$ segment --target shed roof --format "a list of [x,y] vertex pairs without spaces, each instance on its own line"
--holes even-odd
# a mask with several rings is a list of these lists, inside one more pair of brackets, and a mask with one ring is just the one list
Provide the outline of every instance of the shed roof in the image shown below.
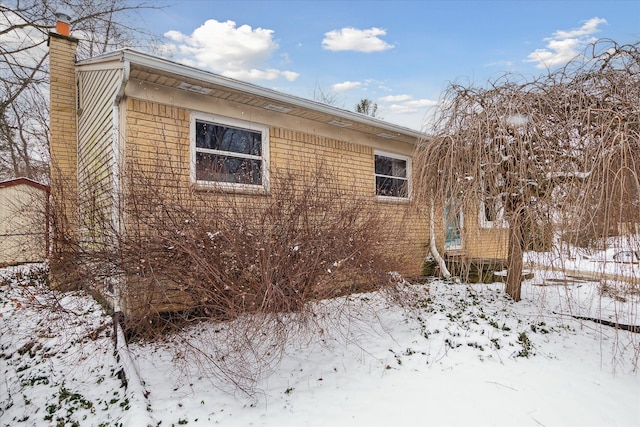
[[6,188],[18,185],[26,185],[45,191],[49,191],[49,186],[40,183],[28,178],[22,177],[17,178],[3,181],[0,182],[0,188]]

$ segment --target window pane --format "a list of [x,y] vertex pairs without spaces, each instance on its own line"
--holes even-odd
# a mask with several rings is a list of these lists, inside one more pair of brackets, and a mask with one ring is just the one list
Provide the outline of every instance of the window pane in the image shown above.
[[375,173],[380,175],[384,175],[396,177],[406,178],[406,160],[399,159],[376,155],[375,158]]
[[224,151],[260,156],[262,153],[262,134],[258,131],[253,131],[224,126],[198,121],[196,121],[196,147]]
[[376,176],[376,194],[378,195],[396,197],[408,197],[407,184],[407,180],[403,179],[389,178],[380,176]]
[[490,197],[486,196],[483,201],[484,205],[484,220],[488,222],[499,221],[503,220],[504,214],[504,208],[502,200],[500,196],[494,197]]
[[196,179],[202,181],[210,181],[234,183],[258,185],[262,185],[261,160],[241,158],[198,152],[196,154]]
[[408,197],[407,162],[407,160],[379,155],[375,155],[376,195],[395,197]]
[[462,248],[462,213],[459,206],[454,200],[449,200],[445,206],[444,213],[445,241],[445,249],[455,249]]

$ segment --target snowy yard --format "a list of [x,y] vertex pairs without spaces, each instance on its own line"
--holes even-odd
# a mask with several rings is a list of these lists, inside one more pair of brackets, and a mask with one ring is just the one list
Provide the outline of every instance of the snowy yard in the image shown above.
[[[0,269],[0,390],[0,426],[30,425],[127,426],[155,425],[376,426],[451,425],[540,426],[640,426],[640,377],[637,371],[640,352],[640,334],[623,331],[572,316],[592,317],[624,324],[640,325],[639,294],[611,281],[604,291],[598,283],[539,270],[523,287],[523,301],[514,303],[504,296],[501,284],[471,285],[436,282],[402,286],[403,306],[376,292],[319,303],[317,328],[291,342],[275,371],[258,379],[251,395],[237,391],[212,374],[186,351],[176,348],[178,340],[129,346],[136,373],[127,365],[127,389],[118,375],[127,359],[115,359],[111,320],[92,299],[79,293],[56,295],[38,283],[37,266]],[[182,331],[185,336],[206,336],[214,328],[223,332],[228,325],[196,325]],[[16,270],[23,273],[15,280]]]

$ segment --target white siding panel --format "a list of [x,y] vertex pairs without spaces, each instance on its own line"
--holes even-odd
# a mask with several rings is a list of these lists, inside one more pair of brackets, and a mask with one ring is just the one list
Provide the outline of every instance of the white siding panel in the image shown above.
[[47,236],[46,221],[46,192],[42,189],[23,184],[6,187],[0,186],[0,266],[17,264],[29,262],[43,262],[46,258],[46,240]]
[[115,182],[113,175],[113,167],[116,156],[113,151],[113,102],[121,77],[121,69],[82,71],[78,74],[79,83],[79,102],[80,112],[78,120],[78,171],[81,229],[84,241],[89,245],[98,245],[110,236],[110,224],[114,222],[113,213]]

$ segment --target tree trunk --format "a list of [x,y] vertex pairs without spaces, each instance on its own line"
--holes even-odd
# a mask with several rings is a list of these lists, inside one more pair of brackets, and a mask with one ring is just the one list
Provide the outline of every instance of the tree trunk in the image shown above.
[[509,243],[507,264],[506,293],[511,296],[514,301],[520,301],[521,297],[521,285],[523,265],[524,243],[524,224],[523,217],[524,211],[522,207],[517,207],[509,222],[510,231],[509,234]]
[[440,275],[446,279],[451,279],[451,274],[447,267],[445,262],[439,253],[436,246],[435,233],[435,214],[434,201],[433,196],[430,199],[430,218],[429,222],[430,228],[430,251],[432,255],[436,261],[440,269]]

